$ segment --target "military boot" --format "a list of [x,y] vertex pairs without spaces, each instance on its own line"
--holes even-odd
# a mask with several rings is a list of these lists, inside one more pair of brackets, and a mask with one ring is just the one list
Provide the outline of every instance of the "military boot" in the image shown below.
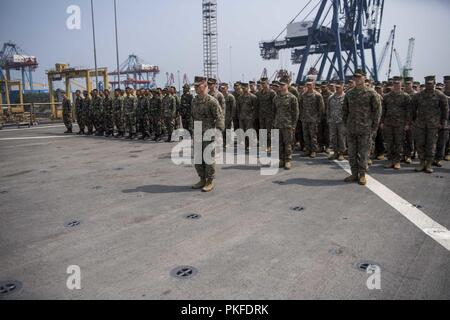
[[368,167],[369,166],[372,166],[373,164],[372,158],[371,160],[370,158],[367,162]]
[[411,164],[412,162],[412,161],[411,157],[407,156],[405,158],[405,163],[407,164]]
[[344,180],[346,183],[350,183],[358,181],[358,180],[357,176],[352,174],[352,175],[348,177]]
[[401,164],[397,162],[397,163],[394,164],[393,169],[396,170],[400,170],[401,168]]
[[192,186],[192,189],[196,189],[197,190],[201,189],[205,186],[206,182],[207,181],[203,178],[201,178],[201,180],[196,184]]
[[206,182],[205,186],[203,187],[202,192],[210,192],[214,190],[214,183],[213,179],[207,179]]
[[377,158],[377,160],[382,161],[386,160],[385,159],[385,155],[383,154],[379,155]]
[[316,158],[316,152],[311,152],[310,157],[312,159]]
[[440,168],[443,166],[442,163],[442,161],[441,160],[437,160],[433,162],[433,166]]
[[432,168],[432,161],[427,161],[426,163],[425,172],[429,174],[435,173],[434,172],[434,170]]
[[384,165],[385,170],[386,169],[390,169],[394,168],[394,163],[390,162]]
[[450,161],[450,155],[446,155],[444,159],[446,161]]
[[339,154],[338,159],[336,160],[340,161],[344,161],[345,159],[343,154]]
[[291,170],[292,168],[292,163],[291,161],[287,161],[285,164],[285,170]]
[[364,186],[368,183],[367,182],[365,175],[361,175],[358,182],[359,185]]
[[426,164],[424,160],[421,160],[420,165],[417,167],[415,169],[416,172],[421,172],[425,171],[426,167]]

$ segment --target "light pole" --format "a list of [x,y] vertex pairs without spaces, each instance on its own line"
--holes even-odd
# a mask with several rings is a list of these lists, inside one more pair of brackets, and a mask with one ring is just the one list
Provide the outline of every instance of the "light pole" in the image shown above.
[[117,79],[118,87],[120,90],[120,73],[119,56],[118,37],[117,18],[117,9],[116,0],[114,0],[114,5],[115,23],[115,31],[116,49],[116,54],[117,72]]
[[97,61],[96,48],[95,29],[94,15],[93,0],[91,0],[91,8],[92,24],[93,36],[94,54],[95,73],[96,83],[96,89],[98,89],[98,76]]

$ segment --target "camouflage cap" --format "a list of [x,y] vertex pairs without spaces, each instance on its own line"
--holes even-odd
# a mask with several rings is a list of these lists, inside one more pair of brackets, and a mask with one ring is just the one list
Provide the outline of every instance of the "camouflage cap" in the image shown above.
[[241,82],[239,81],[235,82],[234,85],[235,87],[240,86],[241,86]]
[[190,85],[186,83],[186,84],[183,85],[183,89],[190,89]]
[[240,82],[242,83],[239,84],[243,87],[249,87],[249,83]]
[[412,77],[405,77],[405,82],[414,82],[414,78]]
[[213,85],[217,84],[217,80],[214,78],[209,78],[207,81],[208,84],[215,84]]
[[265,77],[262,77],[260,80],[261,83],[266,82],[268,82],[269,79]]
[[354,73],[354,76],[357,77],[361,76],[365,77],[367,75],[366,71],[365,71],[362,69],[356,69]]
[[195,85],[198,85],[203,83],[207,81],[206,77],[202,76],[196,76],[194,80]]
[[436,76],[432,75],[434,76],[429,76],[425,77],[425,81],[426,83],[431,82],[435,83],[436,81]]
[[422,84],[420,82],[416,81],[412,83],[414,84],[412,85],[416,86],[420,86]]
[[273,81],[271,84],[271,86],[275,87],[279,87],[280,85],[278,81]]
[[394,82],[401,82],[402,81],[402,77],[398,76],[396,76],[391,80]]
[[280,86],[285,85],[290,85],[290,81],[287,81],[289,80],[285,77],[281,78],[278,82]]
[[252,85],[256,84],[255,81],[249,81],[249,84]]

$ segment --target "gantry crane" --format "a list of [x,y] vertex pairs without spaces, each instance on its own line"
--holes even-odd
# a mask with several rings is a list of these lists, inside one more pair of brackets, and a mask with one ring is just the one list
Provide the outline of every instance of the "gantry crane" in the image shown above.
[[[357,68],[361,68],[368,72],[373,79],[378,81],[378,73],[376,55],[376,46],[379,41],[384,8],[384,0],[322,0],[316,1],[310,0],[306,5],[278,36],[274,40],[260,43],[261,57],[266,60],[278,59],[280,50],[289,49],[293,50],[292,55],[293,62],[301,64],[297,77],[297,82],[302,81],[304,77],[307,64],[310,56],[320,55],[320,65],[317,77],[318,81],[324,78],[325,68],[329,67],[325,79],[330,80],[334,71],[340,80],[344,80],[347,72],[352,72]],[[370,50],[373,67],[369,68],[366,59],[366,50]],[[293,22],[304,13],[306,14],[300,22]],[[279,39],[285,31],[287,31],[284,39]],[[315,13],[315,19],[309,18]]]
[[407,56],[406,63],[404,66],[403,64],[399,54],[397,50],[395,48],[394,50],[400,74],[404,78],[411,77],[412,67],[413,56],[415,44],[415,38],[410,38],[409,41],[408,51]]
[[156,87],[156,76],[161,72],[158,66],[149,64],[145,62],[135,54],[130,54],[128,58],[119,66],[119,72],[115,71],[108,74],[111,76],[118,77],[118,81],[112,81],[110,82],[113,88],[118,87],[122,84],[126,86],[131,86],[135,89],[140,88],[152,88]]

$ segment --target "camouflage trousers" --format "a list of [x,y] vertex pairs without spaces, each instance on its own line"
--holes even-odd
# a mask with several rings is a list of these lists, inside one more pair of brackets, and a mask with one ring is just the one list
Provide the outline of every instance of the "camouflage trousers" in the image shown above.
[[104,129],[106,132],[111,134],[114,133],[114,118],[112,113],[106,113],[104,117]]
[[173,131],[174,131],[175,123],[174,119],[171,117],[165,117],[164,120],[165,131],[168,136],[168,139],[171,139]]
[[141,133],[144,135],[148,135],[150,130],[149,125],[149,118],[148,114],[144,114],[146,113],[139,115],[138,119],[137,120],[139,131]]
[[133,135],[136,134],[136,117],[134,113],[125,113],[124,118],[125,131],[129,132],[128,133]]
[[115,125],[119,133],[121,133],[125,131],[124,128],[124,123],[123,116],[122,112],[118,111],[115,111],[113,116],[114,122]]
[[70,110],[67,110],[67,111],[63,109],[63,120],[65,125],[67,129],[67,130],[71,131],[72,129],[72,114]]
[[372,134],[347,134],[348,146],[348,153],[351,170],[353,177],[358,175],[363,176],[366,174],[368,165],[369,154],[372,137]]
[[326,118],[324,118],[319,122],[318,126],[317,133],[318,146],[319,144],[320,149],[327,148],[330,146],[330,142],[329,137],[330,139],[329,130],[329,126]]
[[290,128],[282,128],[284,129],[279,129],[279,157],[280,161],[292,161],[293,149],[294,133],[294,129]]
[[440,131],[439,129],[439,134],[437,144],[435,159],[436,161],[440,161],[444,160],[444,159],[447,154],[447,147],[449,140],[449,136],[450,130],[448,129],[441,129]]
[[305,152],[317,152],[318,150],[318,123],[310,122],[304,122],[303,125],[303,135],[305,144],[304,149],[305,147]]
[[385,130],[380,127],[372,134],[371,146],[369,154],[378,157],[376,156],[384,155],[386,151],[385,146],[384,135],[383,131]]
[[[248,130],[253,129],[254,123],[254,121],[250,119],[240,119],[239,128],[240,129],[244,131],[244,133]],[[250,144],[249,141],[250,138],[245,137],[245,147],[248,148]]]
[[413,132],[413,130],[410,126],[409,130],[407,130],[405,131],[404,142],[404,155],[410,157],[411,157],[413,153],[415,150]]
[[155,134],[156,137],[159,137],[161,134],[161,120],[159,116],[155,115],[150,115],[149,120],[149,129],[151,134]]
[[296,129],[295,132],[295,143],[299,143],[301,146],[301,148],[303,148],[305,144],[304,140],[303,129],[303,125],[301,120],[299,119],[297,123]]
[[400,163],[401,159],[401,156],[403,152],[404,138],[405,131],[403,126],[397,127],[389,126],[385,126],[383,130],[384,132],[384,140],[386,144],[387,149],[387,153],[388,159],[394,163]]
[[85,123],[83,117],[83,112],[81,110],[77,110],[76,115],[76,117],[79,128],[80,131],[84,131],[85,129]]
[[342,155],[346,150],[346,130],[345,125],[342,121],[341,123],[329,123],[330,142],[330,146],[334,151],[335,153],[340,154]]
[[436,149],[438,138],[439,133],[439,129],[420,128],[416,127],[414,129],[414,134],[416,143],[416,147],[418,152],[419,158],[422,161],[433,161],[436,153]]
[[84,122],[88,130],[88,132],[92,133],[94,124],[93,123],[93,117],[91,112],[85,112],[87,111],[83,112],[83,116]]
[[188,131],[192,134],[193,129],[191,123],[191,119],[190,115],[182,115],[181,118],[182,125],[183,129],[184,129]]
[[214,162],[210,164],[206,164],[203,156],[205,150],[208,146],[212,144],[214,147],[213,149],[212,147],[211,156],[213,160],[215,157],[215,142],[213,141],[202,141],[202,148],[201,152],[202,164],[195,164],[195,168],[198,175],[201,179],[210,179],[214,180],[215,178],[216,171],[215,166],[215,160]]
[[97,132],[103,132],[104,130],[104,120],[103,113],[101,112],[94,112],[93,115],[93,119],[92,119],[94,127]]
[[259,121],[260,125],[260,129],[264,129],[267,130],[267,147],[271,147],[271,130],[273,129],[274,121],[273,117],[268,116],[260,115]]

